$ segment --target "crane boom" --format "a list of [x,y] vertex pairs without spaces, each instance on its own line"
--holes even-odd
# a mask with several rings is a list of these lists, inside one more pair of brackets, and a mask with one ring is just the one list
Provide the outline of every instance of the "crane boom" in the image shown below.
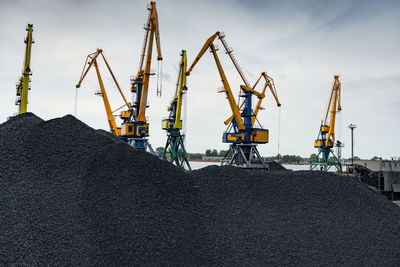
[[187,67],[187,59],[186,52],[184,49],[182,52],[182,58],[180,66],[180,70],[179,75],[178,82],[175,94],[175,96],[177,103],[175,119],[175,122],[173,127],[176,129],[182,129],[182,122],[181,118],[182,108],[183,97],[184,91],[188,90],[187,89],[186,82],[186,75],[185,75]]
[[332,88],[331,94],[328,106],[327,111],[325,116],[324,125],[327,125],[326,122],[331,104],[332,102],[332,107],[330,119],[329,127],[325,142],[325,146],[329,146],[331,141],[333,145],[335,141],[335,126],[336,116],[337,112],[341,111],[340,95],[341,93],[341,84],[339,80],[339,76],[335,74],[334,79],[334,84]]
[[217,66],[218,71],[220,75],[221,81],[223,84],[224,92],[226,93],[229,104],[236,122],[239,130],[245,130],[245,125],[244,127],[243,121],[240,115],[240,112],[235,100],[229,84],[221,64],[214,45],[213,43],[219,34],[219,32],[217,32],[209,38],[207,40],[196,57],[195,59],[186,73],[186,76],[189,76],[191,72],[194,68],[198,62],[207,50],[210,49],[212,53]]
[[[314,142],[314,147],[318,148],[319,152],[316,158],[310,164],[310,169],[313,170],[320,166],[321,170],[328,171],[331,166],[335,166],[338,172],[341,173],[342,171],[342,166],[340,161],[334,154],[332,149],[335,144],[335,128],[336,116],[338,112],[342,109],[341,104],[341,83],[339,80],[339,76],[335,74],[334,79],[334,83],[332,89],[330,93],[329,103],[323,121],[322,119],[317,139]],[[322,154],[322,160],[319,160],[319,155]],[[328,116],[330,114],[330,119],[328,124]],[[328,158],[332,154],[333,159]],[[338,141],[340,147],[340,141]]]
[[124,105],[129,109],[131,109],[130,105],[127,101],[121,90],[119,85],[109,65],[103,54],[103,52],[101,49],[97,49],[97,51],[88,55],[86,58],[80,78],[75,88],[80,88],[82,83],[90,69],[94,66],[98,80],[100,88],[100,95],[102,96],[104,105],[106,111],[107,119],[110,129],[110,130],[114,135],[119,136],[121,135],[121,129],[117,127],[113,113],[111,109],[106,91],[104,85],[97,62],[97,58],[101,55],[117,87],[119,92],[125,103]]
[[[151,73],[151,67],[154,38],[157,51],[157,60],[161,62],[162,58],[160,40],[158,16],[155,2],[151,2],[147,9],[148,9],[149,13],[145,27],[145,35],[140,60],[138,72],[133,80],[131,80],[131,91],[135,94],[135,98],[132,110],[124,112],[126,120],[125,119],[121,126],[121,138],[126,139],[129,144],[138,149],[145,150],[149,149],[150,153],[154,153],[146,137],[149,136],[149,123],[147,122],[146,115],[150,76],[155,73]],[[157,87],[157,89],[157,95],[159,92]]]
[[168,105],[169,117],[166,119],[162,120],[162,129],[167,131],[167,141],[165,145],[163,155],[163,159],[167,160],[174,164],[180,168],[185,168],[191,170],[186,151],[184,144],[184,135],[185,134],[181,133],[182,127],[182,121],[181,117],[182,109],[183,96],[187,90],[186,81],[187,60],[186,51],[182,49],[181,57],[181,61],[179,64],[179,70],[178,79],[174,95],[172,100],[169,106]]
[[[260,97],[259,98],[258,102],[254,110],[254,116],[252,119],[252,125],[254,125],[255,120],[261,107],[262,102],[265,96],[265,92],[267,87],[269,88],[276,102],[278,107],[282,106],[281,105],[278,99],[278,98],[274,82],[275,81],[264,72],[262,72],[260,77],[261,79],[261,75],[265,80],[265,84]],[[253,88],[256,86],[258,81],[257,81]]]
[[[145,29],[146,30],[145,37],[144,46],[142,52],[139,69],[134,82],[131,87],[131,91],[137,93],[136,107],[136,111],[137,115],[134,122],[146,123],[146,114],[148,91],[150,76],[152,74],[150,70],[151,66],[154,37],[156,40],[157,56],[157,60],[162,60],[162,56],[161,49],[159,33],[159,25],[157,11],[155,2],[151,2],[151,6],[148,8],[149,12],[148,20]],[[144,54],[147,49],[146,55]],[[144,62],[144,68],[142,67]],[[138,86],[140,88],[138,91]]]
[[16,105],[20,106],[19,107],[19,111],[18,114],[22,114],[27,112],[28,96],[28,90],[30,90],[29,85],[30,80],[29,77],[31,74],[30,64],[31,58],[31,51],[33,40],[32,36],[33,28],[33,24],[28,24],[27,29],[26,27],[27,33],[28,31],[27,36],[24,41],[26,44],[24,64],[22,76],[19,81],[18,85],[17,86],[17,93],[16,91],[17,98]]
[[[281,105],[279,101],[273,79],[270,77],[264,72],[263,71],[252,88],[247,88],[249,87],[242,86],[242,90],[252,92],[259,99],[253,113],[254,115],[252,118],[252,126],[254,126],[255,121],[259,111],[261,107],[262,102],[265,97],[265,92],[267,87],[269,88],[276,101],[278,107],[282,106]],[[265,84],[261,93],[256,91],[255,88],[258,84],[263,76],[265,80]],[[230,117],[224,121],[224,124],[228,125],[231,121],[233,118],[233,116]],[[239,110],[241,110],[245,103],[245,99],[241,104],[239,108]]]

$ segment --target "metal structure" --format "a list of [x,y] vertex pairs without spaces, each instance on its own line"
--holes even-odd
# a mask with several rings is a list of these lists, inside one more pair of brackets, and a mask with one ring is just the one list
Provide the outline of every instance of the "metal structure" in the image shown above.
[[181,131],[182,129],[182,118],[181,120],[182,110],[183,96],[187,90],[186,81],[187,59],[185,50],[182,50],[181,57],[178,79],[174,96],[169,106],[168,105],[169,117],[166,119],[162,120],[162,129],[167,132],[167,140],[166,144],[164,148],[163,157],[164,160],[167,160],[179,167],[191,170],[184,144],[184,136]]
[[[257,148],[258,144],[268,143],[269,139],[269,134],[268,129],[264,129],[257,120],[257,113],[261,108],[261,104],[264,97],[266,88],[269,87],[279,107],[281,105],[278,100],[275,86],[273,80],[263,72],[253,87],[250,87],[249,83],[233,54],[233,50],[227,45],[224,34],[220,32],[215,32],[205,43],[192,64],[186,73],[187,77],[188,76],[205,52],[209,49],[213,55],[223,86],[219,92],[225,92],[233,115],[224,122],[228,127],[223,136],[222,141],[231,145],[222,162],[224,163],[246,168],[262,168],[267,169],[268,167],[261,158]],[[229,56],[245,85],[240,85],[240,92],[238,102],[236,102],[225,74],[218,56],[214,42],[216,38],[220,39],[224,47],[225,51]],[[263,76],[265,80],[264,89],[260,92],[256,91],[255,88]],[[259,100],[255,109],[252,109],[253,99],[254,94]],[[257,121],[258,127],[253,126]]]
[[[131,109],[127,111],[128,119],[123,122],[121,126],[121,138],[126,140],[129,144],[137,149],[146,150],[153,154],[155,154],[149,143],[147,138],[149,135],[149,124],[146,118],[146,110],[149,106],[147,102],[148,91],[150,76],[155,74],[150,71],[154,39],[155,37],[157,52],[157,60],[160,62],[162,58],[159,31],[159,25],[157,11],[155,2],[151,2],[148,7],[149,13],[147,22],[145,25],[145,34],[138,72],[136,76],[132,81],[131,92],[135,94],[134,99],[135,99]],[[157,88],[157,95],[161,95],[161,89]]]
[[33,28],[33,24],[28,24],[26,31],[28,32],[26,37],[24,41],[26,45],[25,53],[25,57],[23,71],[22,75],[16,87],[16,99],[15,104],[19,106],[18,110],[18,114],[22,114],[27,112],[28,98],[28,91],[31,89],[29,85],[30,79],[30,75],[32,75],[30,66],[31,56],[31,47],[34,42],[32,36]]
[[347,127],[351,130],[351,165],[355,164],[354,163],[354,142],[353,135],[354,129],[358,126],[351,124]]
[[[333,148],[335,141],[335,126],[336,114],[342,109],[340,104],[341,92],[341,84],[339,80],[339,76],[335,74],[334,79],[334,83],[331,92],[328,107],[325,116],[324,120],[321,120],[321,124],[318,136],[314,143],[314,147],[318,148],[319,152],[316,159],[310,162],[310,170],[316,170],[327,171],[331,169],[329,168],[335,167],[338,173],[342,173],[342,165],[338,158],[335,155],[332,148]],[[327,120],[330,112],[330,120],[328,123]]]
[[[95,94],[102,97],[104,105],[106,112],[107,118],[111,133],[117,136],[121,137],[121,128],[117,127],[113,113],[125,106],[128,108],[128,111],[132,110],[131,104],[129,104],[121,90],[119,85],[107,61],[104,56],[102,49],[97,49],[97,51],[88,55],[85,61],[84,65],[79,81],[75,87],[79,89],[82,83],[92,66],[95,68],[100,88],[100,91],[95,92]],[[103,59],[116,86],[124,102],[123,106],[116,110],[112,111],[108,98],[104,85],[100,72],[97,60],[100,55]],[[127,121],[129,118],[129,112],[121,112],[120,117],[123,121]]]

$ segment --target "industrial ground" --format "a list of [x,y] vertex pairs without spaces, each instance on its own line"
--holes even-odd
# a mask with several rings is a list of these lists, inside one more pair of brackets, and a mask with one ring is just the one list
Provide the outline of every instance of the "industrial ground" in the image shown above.
[[188,173],[147,153],[136,150],[104,131],[94,130],[70,115],[45,122],[30,112],[18,116],[0,125],[0,265],[72,265],[76,266],[97,265],[120,266],[124,265],[169,266],[213,265],[240,266],[281,265],[313,266],[318,265],[397,266],[400,261],[400,209],[384,197],[373,192],[364,184],[352,178],[327,173],[304,171],[252,171],[229,167],[209,167]]

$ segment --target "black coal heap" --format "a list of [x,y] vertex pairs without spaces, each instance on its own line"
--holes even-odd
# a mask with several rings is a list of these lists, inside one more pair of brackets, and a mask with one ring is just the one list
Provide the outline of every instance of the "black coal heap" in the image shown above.
[[397,265],[400,261],[400,209],[359,182],[348,178],[320,172],[265,171],[251,171],[230,167],[209,167],[187,173],[149,154],[134,149],[104,131],[94,130],[70,115],[45,122],[31,113],[26,113],[0,125],[0,265],[162,265],[184,266],[193,265],[359,265]]

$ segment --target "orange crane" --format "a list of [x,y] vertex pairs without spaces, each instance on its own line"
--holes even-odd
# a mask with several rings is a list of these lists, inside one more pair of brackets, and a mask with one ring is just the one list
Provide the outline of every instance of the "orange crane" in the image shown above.
[[[104,85],[97,62],[97,58],[101,55],[103,59],[118,90],[124,102],[123,108],[125,105],[129,110],[133,110],[131,106],[126,99],[107,61],[101,49],[97,49],[97,51],[88,55],[86,58],[82,72],[79,81],[75,87],[79,89],[82,83],[92,66],[95,68],[100,88],[100,91],[95,93],[103,98],[104,105],[111,133],[117,136],[121,136],[121,129],[117,125],[113,113],[119,109],[112,111]],[[123,112],[119,115],[124,121],[128,119],[127,112]]]

